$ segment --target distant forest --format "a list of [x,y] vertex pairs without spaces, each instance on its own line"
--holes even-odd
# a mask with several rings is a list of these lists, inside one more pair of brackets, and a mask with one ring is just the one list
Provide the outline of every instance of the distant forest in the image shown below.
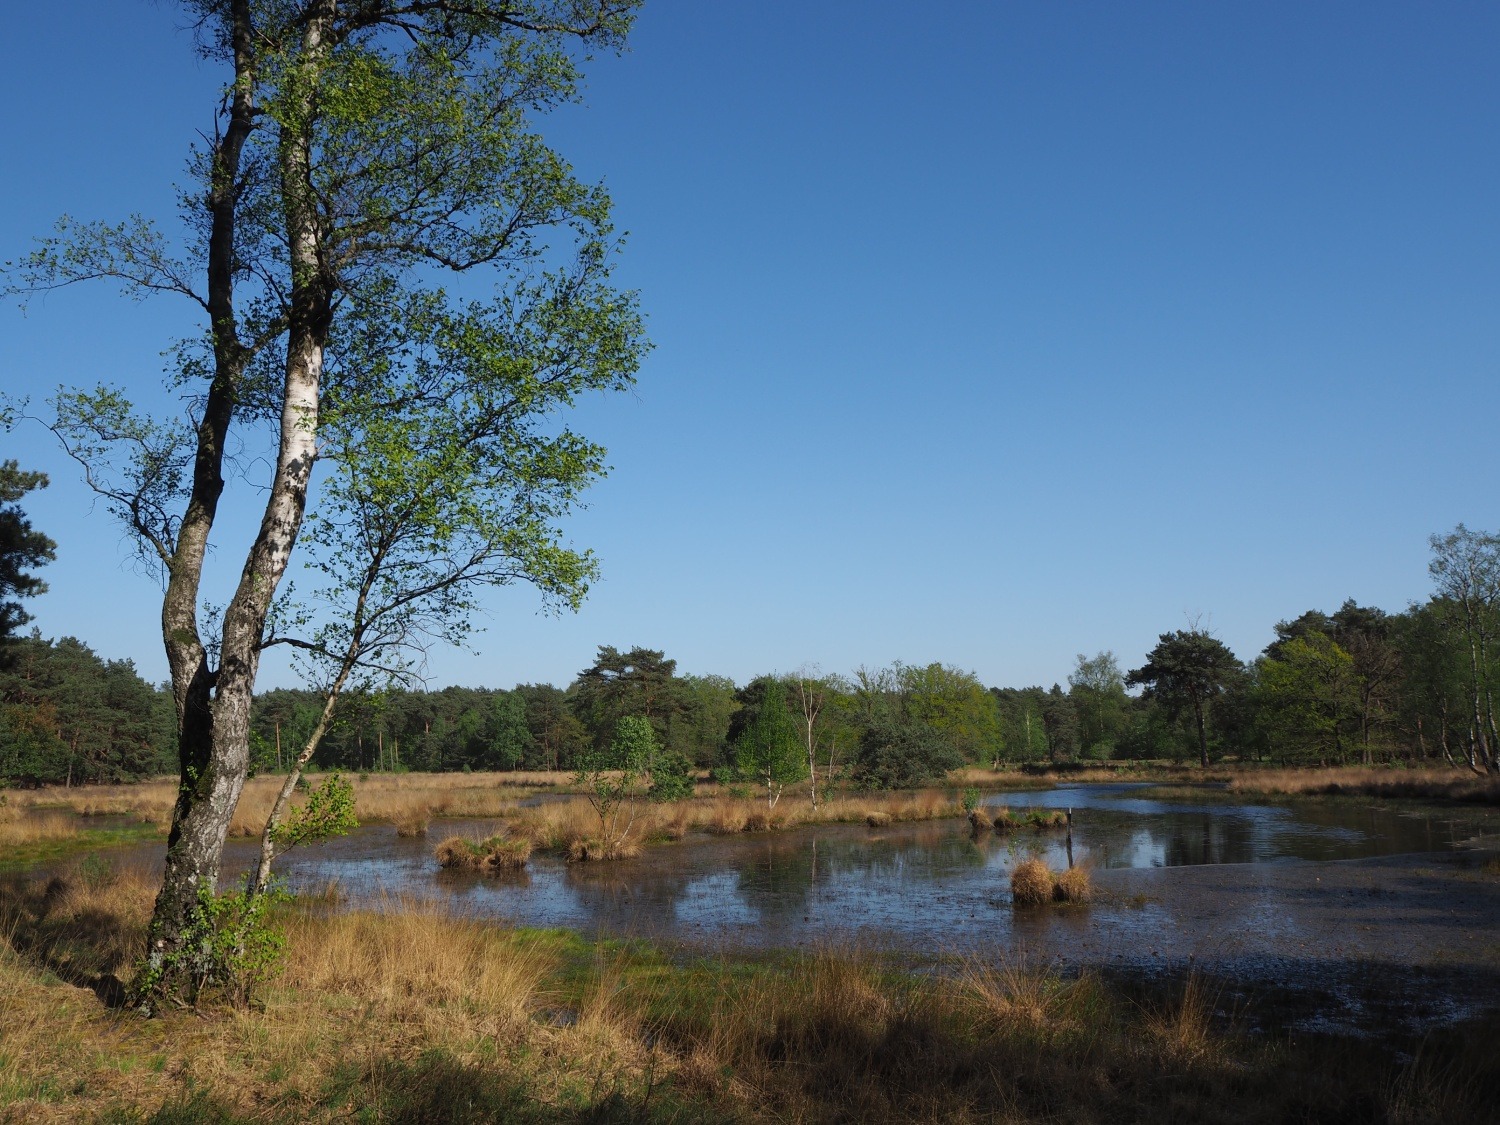
[[[1332,610],[1310,610],[1276,625],[1273,643],[1246,663],[1199,629],[1171,632],[1129,669],[1110,651],[1079,657],[1065,685],[989,688],[969,672],[944,664],[860,668],[848,675],[763,675],[742,686],[723,676],[678,674],[675,661],[656,649],[604,647],[569,685],[347,692],[313,762],[316,768],[354,771],[569,770],[609,743],[621,718],[644,716],[662,748],[710,770],[735,763],[737,742],[755,725],[768,697],[814,745],[818,764],[854,784],[875,787],[917,784],[961,765],[1109,760],[1238,760],[1293,765],[1407,762],[1495,769],[1499,742],[1492,698],[1500,656],[1500,538],[1460,529],[1433,539],[1435,594],[1425,603],[1394,614],[1348,601]],[[129,661],[105,661],[72,637],[53,642],[35,635],[6,644],[0,664],[0,782],[14,784],[115,782],[176,771],[171,696],[140,679]],[[323,699],[316,691],[276,689],[258,695],[253,711],[252,766],[263,773],[286,768],[314,726]]]

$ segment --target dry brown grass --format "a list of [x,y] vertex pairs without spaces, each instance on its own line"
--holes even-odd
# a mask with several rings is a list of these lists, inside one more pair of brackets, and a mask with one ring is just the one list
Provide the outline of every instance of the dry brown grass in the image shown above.
[[394,820],[394,824],[398,837],[409,838],[414,838],[426,836],[430,825],[431,817],[431,810],[423,806],[412,810]]
[[961,997],[971,1003],[982,1023],[1006,1030],[1044,1031],[1054,1033],[1076,1029],[1085,1012],[1086,1004],[1080,1002],[1080,993],[1098,986],[1093,978],[1087,976],[1071,982],[1064,982],[1047,966],[1031,962],[1023,951],[993,963],[972,956],[963,963],[958,979],[962,990]]
[[1086,904],[1091,901],[1093,891],[1090,870],[1085,866],[1074,866],[1058,874],[1054,880],[1053,897],[1055,901],[1067,903]]
[[145,934],[158,883],[133,871],[122,871],[94,856],[72,864],[65,874],[41,881],[17,877],[0,889],[0,935],[7,935],[12,946],[60,977],[75,982],[94,982],[104,976],[126,976],[145,945]]
[[455,870],[464,870],[485,874],[500,874],[524,869],[534,848],[533,842],[529,837],[495,835],[482,839],[470,839],[456,836],[447,838],[436,847],[434,855],[442,868]]
[[701,825],[707,832],[717,835],[730,835],[744,831],[747,816],[747,812],[744,801],[721,797],[715,799],[709,804],[706,817],[701,821]]
[[640,845],[629,839],[605,842],[596,837],[585,837],[579,836],[570,840],[564,850],[564,857],[567,862],[574,863],[609,861],[635,858],[641,853]]
[[0,807],[0,847],[9,848],[76,838],[82,832],[75,817],[69,813],[33,810],[11,806]]
[[155,779],[131,784],[79,787],[45,786],[33,789],[12,791],[6,794],[6,805],[19,809],[64,809],[81,816],[129,816],[148,823],[165,824],[169,821],[176,794],[176,782],[172,779]]
[[1201,976],[1191,973],[1182,984],[1179,994],[1175,998],[1147,1007],[1142,1022],[1143,1029],[1165,1063],[1171,1066],[1197,1065],[1216,1061],[1223,1038],[1215,1031],[1213,1019],[1214,997]]
[[1033,857],[1020,862],[1011,873],[1011,888],[1014,905],[1021,907],[1036,907],[1051,902],[1054,882],[1052,872],[1043,860]]
[[1361,767],[1338,767],[1313,769],[1250,769],[1228,773],[1222,778],[1231,792],[1283,795],[1360,795],[1486,803],[1500,803],[1500,777],[1480,777],[1471,773],[1438,768],[1396,769]]
[[892,816],[889,812],[876,810],[869,812],[865,815],[865,821],[868,826],[873,828],[877,828],[889,826],[892,822]]

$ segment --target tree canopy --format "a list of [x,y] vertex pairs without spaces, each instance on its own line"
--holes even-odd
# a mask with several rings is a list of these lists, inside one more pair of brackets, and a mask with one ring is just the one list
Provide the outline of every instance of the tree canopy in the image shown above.
[[0,644],[11,638],[19,627],[31,620],[18,599],[33,596],[46,590],[46,583],[29,571],[54,559],[56,543],[32,527],[18,503],[28,492],[47,485],[48,479],[43,473],[22,471],[14,460],[9,460],[0,465]]
[[1212,704],[1242,669],[1239,662],[1223,642],[1199,629],[1160,634],[1158,643],[1148,655],[1147,664],[1128,673],[1126,683],[1133,686],[1143,686],[1150,697],[1161,702],[1172,712],[1187,710],[1193,714],[1202,766],[1209,765],[1208,726]]

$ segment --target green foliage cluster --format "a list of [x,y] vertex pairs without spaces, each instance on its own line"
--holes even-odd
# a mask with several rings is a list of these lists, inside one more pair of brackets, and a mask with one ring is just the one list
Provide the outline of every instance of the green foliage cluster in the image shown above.
[[184,940],[160,959],[143,959],[132,984],[132,1002],[146,1014],[153,1014],[162,1001],[164,982],[173,981],[172,1001],[196,1005],[201,1000],[217,996],[240,1006],[249,1002],[255,990],[278,970],[286,947],[286,936],[269,921],[270,912],[289,897],[273,886],[251,895],[244,887],[217,895],[207,885],[200,885],[196,905],[185,927]]
[[170,696],[141,680],[130,661],[105,661],[74,637],[48,641],[35,634],[6,644],[8,659],[0,663],[0,784],[26,785],[124,782],[171,771],[175,762],[175,716]]
[[272,834],[279,853],[283,853],[301,844],[317,842],[346,834],[358,826],[352,784],[338,773],[327,777],[317,786],[308,789],[305,802],[277,825]]
[[[44,592],[47,585],[29,571],[54,559],[55,543],[32,526],[17,503],[29,492],[47,485],[49,479],[42,473],[22,471],[13,459],[0,463],[0,644],[11,638],[16,629],[31,619],[17,599]],[[9,415],[0,417],[0,428],[8,428]]]

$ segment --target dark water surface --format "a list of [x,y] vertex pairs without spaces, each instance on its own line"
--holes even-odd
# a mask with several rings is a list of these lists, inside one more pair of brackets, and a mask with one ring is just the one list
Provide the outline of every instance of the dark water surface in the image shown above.
[[[487,834],[492,821],[438,821],[427,839],[402,839],[388,826],[373,826],[336,841],[290,853],[279,868],[294,890],[316,889],[335,882],[345,903],[376,903],[413,896],[446,900],[474,913],[522,924],[738,946],[783,947],[828,940],[902,946],[921,952],[974,941],[980,925],[986,943],[1025,934],[1033,920],[1012,916],[1008,892],[1009,871],[1019,860],[1038,854],[1056,869],[1087,861],[1107,884],[1110,869],[1170,868],[1206,864],[1272,864],[1350,859],[1448,849],[1467,832],[1437,812],[1409,816],[1355,802],[1271,804],[1191,803],[1143,798],[1136,787],[1095,785],[991,796],[989,805],[1074,809],[1072,843],[1060,831],[972,836],[966,823],[950,820],[872,830],[862,825],[815,826],[774,833],[699,838],[647,848],[638,858],[610,863],[568,865],[555,856],[536,855],[525,873],[507,879],[440,872],[432,855],[434,842],[449,834]],[[1132,931],[1156,922],[1148,903],[1119,910]],[[1084,924],[1085,914],[1048,912],[1043,926]],[[232,870],[247,862],[252,845],[234,844],[228,861]],[[1282,925],[1274,908],[1257,919],[1257,926]]]
[[[893,952],[920,961],[1015,958],[1146,975],[1194,968],[1224,988],[1225,1002],[1243,1017],[1242,995],[1278,996],[1275,1019],[1306,1028],[1419,1029],[1500,1006],[1500,878],[1483,866],[1489,853],[1463,847],[1475,834],[1500,832],[1497,810],[1413,804],[1402,807],[1350,798],[1249,803],[1206,789],[1165,796],[1145,785],[1072,785],[987,797],[987,805],[1073,809],[1072,839],[1060,831],[973,835],[960,819],[874,829],[859,825],[812,826],[783,832],[709,837],[650,847],[634,860],[568,865],[556,856],[533,855],[527,872],[501,879],[442,872],[433,857],[433,846],[447,834],[488,835],[494,821],[439,821],[426,839],[403,839],[384,824],[282,857],[277,868],[294,890],[318,890],[335,883],[343,906],[400,909],[414,897],[509,923],[620,937],[645,937],[708,952],[823,946]],[[1091,865],[1097,895],[1087,908],[1014,909],[1008,879],[1016,862],[1034,854],[1061,870],[1071,861]],[[225,857],[230,878],[251,863],[257,844],[236,840]],[[134,862],[160,865],[161,845],[130,850]]]

